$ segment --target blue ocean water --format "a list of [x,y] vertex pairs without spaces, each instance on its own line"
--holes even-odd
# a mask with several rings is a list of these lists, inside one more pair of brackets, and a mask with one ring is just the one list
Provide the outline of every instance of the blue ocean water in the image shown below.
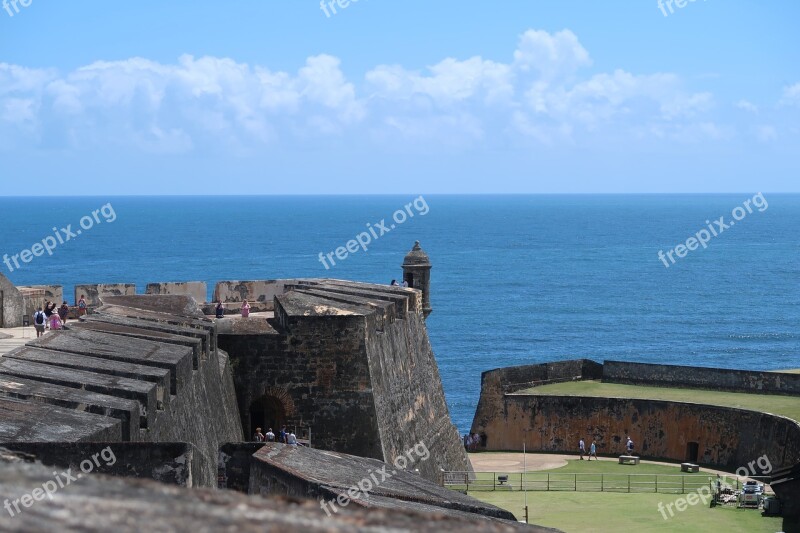
[[[330,277],[384,283],[401,276],[400,262],[417,239],[432,260],[432,314],[427,322],[452,417],[462,433],[469,429],[479,393],[481,372],[498,367],[578,357],[760,369],[800,368],[799,248],[800,195],[764,195],[769,205],[762,213],[757,209],[702,247],[666,268],[656,255],[682,243],[722,215],[730,223],[732,210],[754,194],[724,195],[425,196],[403,224],[394,223],[392,213],[414,200],[414,196],[0,198],[0,254],[14,255],[71,223],[75,232],[82,217],[110,202],[116,220],[108,222],[101,213],[88,230],[12,272],[0,263],[0,269],[16,284],[62,284],[70,297],[74,283],[134,282],[142,292],[147,282],[203,280],[212,284],[223,279],[266,279],[288,277]],[[329,253],[383,219],[395,228],[327,271],[318,259],[319,252]]]

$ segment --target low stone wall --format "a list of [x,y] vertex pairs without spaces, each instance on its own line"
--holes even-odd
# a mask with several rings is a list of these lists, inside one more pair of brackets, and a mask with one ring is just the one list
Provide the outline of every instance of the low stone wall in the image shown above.
[[763,393],[793,395],[800,395],[800,374],[695,367],[609,361],[605,361],[602,370],[602,381],[610,383],[677,387],[697,388],[752,393]]
[[207,293],[207,284],[204,282],[192,281],[194,282],[167,282],[151,283],[147,284],[145,293],[149,295],[174,295],[189,296],[193,298],[198,304],[202,304],[206,302],[208,298]]
[[30,456],[45,465],[62,469],[72,468],[72,474],[90,472],[116,476],[151,479],[167,484],[192,487],[193,483],[191,474],[194,448],[191,444],[183,443],[114,442],[110,443],[38,442],[15,442],[1,445],[6,449]]
[[136,294],[136,288],[135,284],[88,284],[86,285],[76,285],[74,288],[74,294],[75,302],[79,301],[81,295],[84,295],[88,305],[93,306],[100,306],[102,297],[111,296],[131,296]]
[[240,303],[247,299],[252,312],[274,311],[274,297],[283,294],[287,291],[287,286],[294,284],[298,280],[258,280],[254,281],[221,281],[216,284],[212,302],[235,303]]

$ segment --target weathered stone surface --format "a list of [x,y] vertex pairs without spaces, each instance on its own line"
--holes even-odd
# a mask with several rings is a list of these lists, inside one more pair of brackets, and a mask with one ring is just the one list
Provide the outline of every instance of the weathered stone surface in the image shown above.
[[566,396],[537,396],[517,393],[505,395],[502,409],[485,425],[475,425],[472,430],[486,436],[486,450],[521,450],[524,439],[528,450],[543,452],[574,452],[579,439],[596,440],[599,454],[620,454],[625,451],[626,436],[633,436],[638,453],[647,458],[687,461],[687,444],[698,443],[698,463],[732,471],[766,454],[774,468],[800,463],[800,426],[795,422],[779,416],[738,409],[687,403],[637,399]]
[[50,440],[64,442],[106,441],[111,442],[121,441],[122,436],[121,421],[116,419],[79,411],[33,402],[0,397],[0,443],[9,442],[29,442]]
[[414,504],[425,506],[425,511],[437,507],[439,512],[473,513],[495,519],[516,520],[512,513],[440,486],[423,478],[411,471],[430,459],[427,449],[423,446],[410,450],[404,461],[408,470],[376,460],[337,453],[275,443],[267,443],[254,454],[251,466],[249,493],[266,495],[271,494],[306,497],[331,501],[340,493],[346,496],[349,489],[359,493],[357,497],[349,496],[353,504],[366,507],[387,507],[409,509]]
[[19,290],[0,272],[0,327],[7,328],[21,327],[23,324],[23,317],[25,314],[25,310],[23,297]]
[[738,392],[779,394],[800,396],[800,374],[695,367],[625,362],[603,361],[603,381],[611,383],[634,384],[688,388],[699,388],[713,390],[722,390]]
[[127,378],[138,381],[145,381],[153,383],[157,386],[156,393],[156,401],[165,404],[169,402],[170,390],[170,371],[167,369],[141,365],[118,361],[41,349],[27,346],[7,354],[5,358],[47,364],[53,366],[89,371],[94,373]]
[[536,386],[551,383],[584,379],[601,379],[604,366],[588,359],[574,360],[499,368],[481,373],[481,390],[478,404],[471,429],[471,433],[481,434],[497,417],[502,416],[506,394]]
[[103,298],[109,296],[132,295],[136,295],[136,284],[118,283],[113,284],[97,284],[75,285],[74,290],[74,302],[78,302],[81,296],[85,296],[85,300],[89,306],[96,306],[100,305]]
[[800,531],[800,463],[792,467],[778,470],[771,475],[770,487],[780,499],[782,516],[786,517],[783,529],[786,533]]
[[38,285],[36,286],[23,286],[17,287],[23,296],[26,316],[32,316],[39,306],[44,307],[46,301],[55,302],[59,307],[64,300],[63,293],[63,287],[60,285]]
[[250,305],[252,312],[273,311],[274,297],[286,293],[286,284],[290,284],[296,280],[257,280],[253,281],[219,281],[214,289],[213,302],[233,303],[240,304],[246,299]]
[[[436,481],[440,470],[471,470],[456,428],[451,423],[434,356],[427,338],[419,291],[397,287],[332,280],[296,280],[285,284],[288,292],[275,298],[275,317],[269,321],[272,331],[242,332],[231,326],[218,336],[220,345],[230,354],[245,434],[252,435],[256,425],[267,427],[284,423],[290,428],[311,429],[313,446],[391,462],[417,443],[424,442],[432,452],[432,459],[421,466],[423,477]],[[269,413],[255,415],[264,400],[268,403]]]
[[[88,318],[79,322],[70,324],[69,328],[71,332],[86,331],[91,331],[141,339],[167,344],[179,345],[189,347],[192,351],[194,361],[198,361],[202,354],[203,346],[202,339],[182,335],[178,335],[151,330],[94,320]],[[178,375],[182,375],[179,370]]]
[[188,296],[193,298],[199,305],[207,301],[207,286],[206,282],[196,282],[170,282],[150,283],[146,285],[146,295],[175,295]]
[[70,468],[76,473],[89,468],[88,460],[92,466],[91,473],[125,477],[151,479],[163,483],[192,488],[191,466],[195,449],[192,445],[184,443],[166,443],[92,442],[86,443],[18,442],[1,444],[3,449],[34,459],[46,466],[64,469]]
[[[100,358],[134,364],[146,375],[161,376],[165,370],[170,379],[169,390],[171,394],[176,394],[191,378],[193,351],[187,347],[111,334],[76,328],[76,330],[54,332],[31,342],[27,345],[64,353],[81,354],[85,363],[94,364],[94,358]],[[51,360],[57,364],[65,358],[52,355]],[[130,373],[136,374],[137,370],[130,366]],[[127,374],[116,374],[131,377]],[[97,368],[103,368],[101,363]],[[68,364],[64,366],[76,366]]]
[[[530,527],[506,521],[491,520],[466,513],[455,516],[450,512],[420,513],[408,510],[366,509],[351,506],[329,517],[321,510],[318,502],[288,498],[266,498],[247,496],[237,492],[199,489],[187,489],[144,480],[123,479],[91,474],[57,491],[51,500],[36,502],[13,517],[4,511],[0,515],[0,530],[12,532],[51,531],[55,530],[69,532],[106,531],[138,533],[143,530],[160,532],[175,531],[198,533],[224,531],[249,532],[278,531],[332,532],[451,531],[462,533],[466,531],[504,532],[517,531],[555,531]],[[0,501],[19,499],[22,494],[29,494],[53,478],[53,468],[21,462],[7,452],[0,452],[0,459],[7,462],[0,466]]]
[[22,400],[29,400],[44,404],[48,404],[118,419],[122,422],[121,432],[123,440],[130,440],[134,441],[139,439],[140,419],[140,406],[137,401],[93,392],[82,389],[59,385],[12,376],[0,376],[0,396]]

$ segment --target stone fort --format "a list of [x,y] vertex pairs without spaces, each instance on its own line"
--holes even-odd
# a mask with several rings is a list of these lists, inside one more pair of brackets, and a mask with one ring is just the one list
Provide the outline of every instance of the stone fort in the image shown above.
[[[434,510],[450,517],[457,528],[476,520],[485,528],[517,526],[511,513],[437,486],[442,471],[472,471],[457,429],[450,419],[436,362],[424,321],[430,313],[430,260],[417,242],[402,264],[405,287],[326,279],[296,279],[218,282],[209,301],[204,282],[152,283],[139,295],[134,284],[76,285],[74,299],[86,296],[88,315],[67,322],[67,328],[34,339],[0,357],[0,448],[11,457],[31,457],[49,466],[73,466],[102,443],[112,447],[121,460],[98,469],[107,474],[146,478],[186,487],[232,488],[252,494],[334,498],[378,464],[393,464],[423,445],[429,456],[395,474],[395,482],[356,501],[361,506],[420,512]],[[61,286],[15,287],[0,275],[0,327],[29,326],[30,316],[45,300],[61,302],[64,296]],[[263,443],[250,442],[256,427],[277,429],[284,425],[310,447],[267,451]],[[7,479],[27,479],[25,471],[6,466]],[[251,304],[251,316],[242,318],[239,310],[245,299]],[[0,485],[0,497],[18,485]],[[214,316],[219,301],[224,316]]]

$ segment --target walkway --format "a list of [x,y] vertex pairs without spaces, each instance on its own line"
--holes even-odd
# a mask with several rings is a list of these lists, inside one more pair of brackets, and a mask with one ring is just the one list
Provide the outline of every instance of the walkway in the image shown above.
[[15,328],[0,329],[0,357],[1,357],[12,350],[23,345],[36,337],[34,328],[32,327],[21,328],[23,327]]

